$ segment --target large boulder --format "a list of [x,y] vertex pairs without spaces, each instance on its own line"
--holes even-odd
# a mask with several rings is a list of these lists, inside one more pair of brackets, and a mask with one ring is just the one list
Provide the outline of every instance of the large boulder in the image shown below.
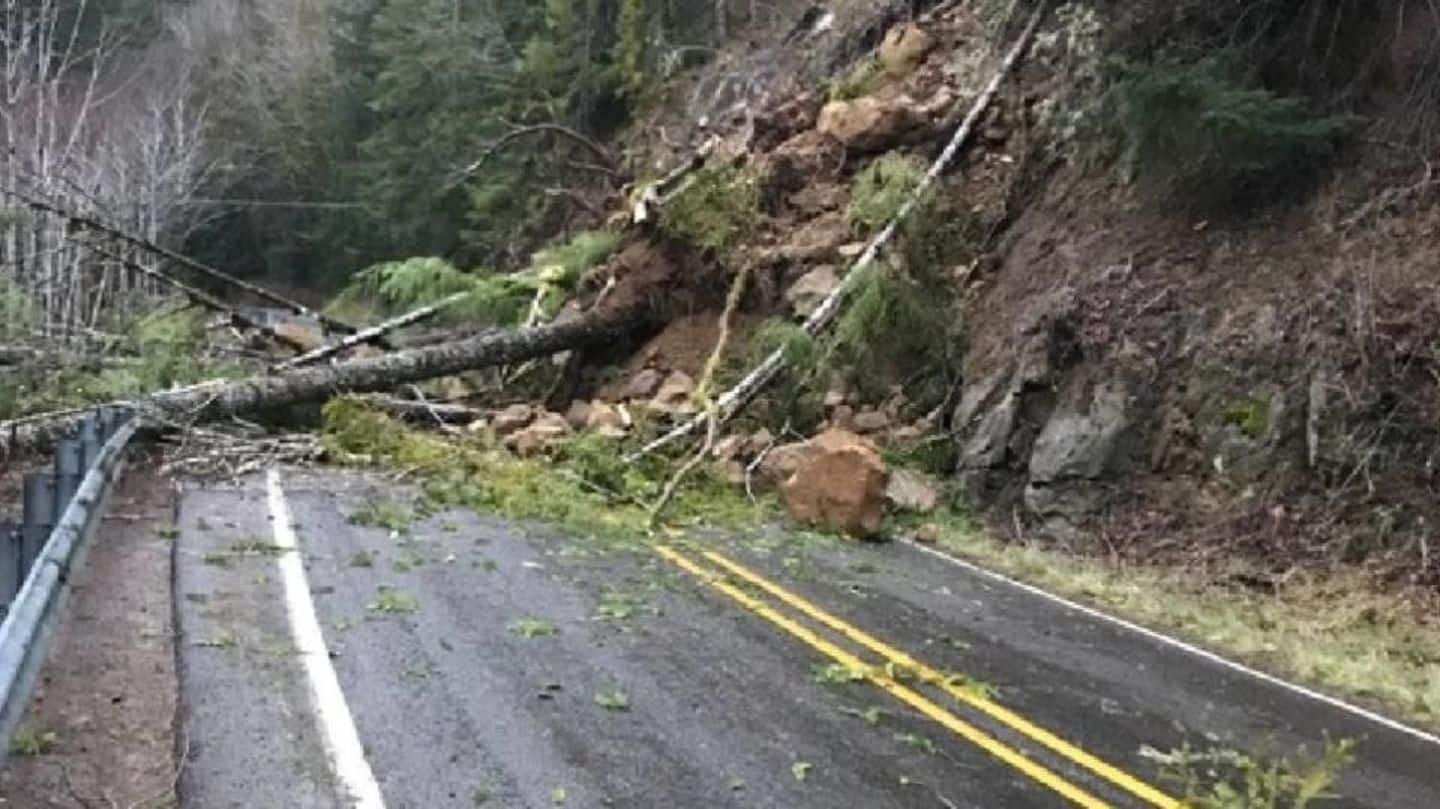
[[818,131],[842,143],[848,152],[858,154],[882,152],[896,146],[903,137],[914,128],[926,122],[913,100],[907,97],[881,98],[867,96],[853,100],[831,102],[822,109],[817,126]]
[[857,538],[872,538],[878,532],[883,517],[888,474],[884,463],[875,447],[861,436],[842,430],[828,430],[810,440],[796,470],[781,487],[781,495],[787,510],[794,519],[804,523],[820,524]]

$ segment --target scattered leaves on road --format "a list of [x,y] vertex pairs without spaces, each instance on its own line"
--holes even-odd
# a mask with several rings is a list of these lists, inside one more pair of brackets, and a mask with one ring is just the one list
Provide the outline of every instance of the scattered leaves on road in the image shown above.
[[15,756],[30,757],[48,754],[53,751],[60,741],[57,732],[44,730],[28,725],[23,725],[16,729],[9,746],[9,753]]
[[287,549],[276,544],[272,541],[258,536],[247,536],[232,542],[230,549],[233,554],[240,555],[268,555],[273,556],[285,553]]
[[560,786],[557,786],[551,789],[551,802],[555,805],[563,805],[567,799],[567,793],[564,787]]
[[349,567],[355,567],[368,568],[373,566],[374,562],[374,553],[362,550],[355,553],[350,559],[348,563]]
[[158,537],[167,540],[173,540],[178,538],[181,532],[178,526],[171,524],[162,526],[156,528],[155,532]]
[[905,733],[903,734],[895,734],[895,739],[920,750],[927,754],[932,755],[936,754],[937,749],[933,741],[926,737],[913,733]]
[[865,671],[856,669],[837,663],[816,663],[812,668],[812,678],[815,682],[825,684],[840,684],[864,681],[868,675]]
[[232,632],[225,631],[206,639],[196,641],[192,644],[197,647],[224,649],[233,648],[238,645],[238,640]]
[[887,712],[877,706],[872,706],[862,711],[852,708],[842,708],[841,711],[846,714],[863,720],[869,724],[874,725],[878,724],[881,719],[888,715]]
[[636,596],[616,591],[610,591],[601,595],[595,616],[595,620],[608,621],[621,621],[629,619],[640,609],[645,606],[644,600]]
[[526,616],[510,622],[507,626],[509,632],[522,638],[531,639],[555,635],[558,631],[556,625],[545,619],[532,616]]
[[595,695],[594,700],[595,704],[607,710],[614,711],[629,711],[628,695],[618,688],[611,688],[602,691]]
[[402,591],[387,585],[380,585],[377,589],[378,593],[377,598],[368,605],[368,609],[375,612],[388,613],[414,613],[418,608],[418,603],[415,598]]
[[411,510],[391,500],[381,499],[372,502],[348,515],[347,520],[350,524],[361,526],[382,528],[394,534],[407,532],[415,519]]
[[793,776],[797,781],[804,782],[813,768],[813,766],[810,762],[802,761],[796,761],[791,766],[791,772]]

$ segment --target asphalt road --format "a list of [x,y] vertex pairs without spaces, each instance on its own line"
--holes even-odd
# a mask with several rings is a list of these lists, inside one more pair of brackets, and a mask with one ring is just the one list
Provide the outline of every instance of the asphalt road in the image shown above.
[[1440,743],[1285,687],[906,545],[862,545],[783,534],[676,539],[676,545],[614,548],[468,513],[435,514],[399,533],[349,523],[351,514],[407,493],[386,479],[335,472],[285,472],[232,487],[192,489],[182,496],[175,565],[182,736],[188,756],[179,787],[183,807],[667,807],[1136,807],[1180,805],[1150,751],[1191,747],[1288,751],[1332,737],[1357,739],[1357,761],[1347,770],[1336,806],[1432,809],[1440,804]]

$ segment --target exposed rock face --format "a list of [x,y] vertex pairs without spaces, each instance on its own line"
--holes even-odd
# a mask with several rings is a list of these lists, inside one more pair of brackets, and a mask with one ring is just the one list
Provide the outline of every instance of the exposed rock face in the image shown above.
[[1106,503],[1109,493],[1105,482],[1109,474],[1117,471],[1114,463],[1120,443],[1130,424],[1128,409],[1129,392],[1120,380],[1109,380],[1097,385],[1089,401],[1068,402],[1059,407],[1044,426],[1033,447],[1029,465],[1029,478],[1025,494],[1026,507],[1055,535],[1066,539],[1080,521],[1100,510]]
[[782,498],[790,515],[800,522],[821,524],[856,538],[872,538],[879,529],[883,515],[888,474],[883,461],[873,445],[856,434],[841,430],[829,430],[811,439],[798,467],[781,488]]
[[924,122],[915,102],[907,97],[881,98],[869,96],[847,101],[836,101],[826,105],[821,111],[817,126],[818,132],[838,140],[851,154],[863,154],[884,151],[897,145],[903,136]]
[[838,285],[840,280],[834,267],[830,265],[823,265],[808,272],[795,282],[785,293],[785,299],[795,314],[807,318]]

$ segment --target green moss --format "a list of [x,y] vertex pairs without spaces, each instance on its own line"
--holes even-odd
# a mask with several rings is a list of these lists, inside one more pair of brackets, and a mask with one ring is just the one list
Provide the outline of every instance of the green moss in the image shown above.
[[879,88],[883,82],[884,76],[883,67],[878,59],[872,57],[855,64],[842,76],[831,81],[827,88],[828,101],[849,101],[869,95]]
[[1230,404],[1223,412],[1224,422],[1238,428],[1250,440],[1261,440],[1265,435],[1269,426],[1270,401],[1268,397],[1253,397]]
[[759,222],[759,184],[753,172],[730,164],[709,165],[696,172],[690,181],[662,210],[660,226],[666,237],[719,257],[752,235]]

